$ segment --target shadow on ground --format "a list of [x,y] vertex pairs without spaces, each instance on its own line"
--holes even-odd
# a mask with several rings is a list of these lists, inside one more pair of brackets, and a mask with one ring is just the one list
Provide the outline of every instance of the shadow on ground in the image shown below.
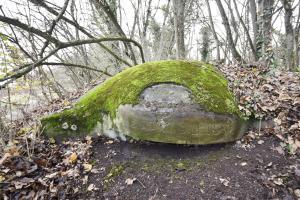
[[[82,199],[184,199],[263,199],[281,198],[293,199],[285,187],[277,186],[271,183],[270,178],[280,172],[283,173],[288,170],[289,165],[296,161],[278,154],[273,148],[279,145],[277,140],[271,137],[262,139],[266,142],[260,145],[255,142],[250,145],[245,145],[233,143],[203,146],[190,146],[152,143],[138,142],[134,143],[114,141],[100,137],[93,145],[93,156],[92,164],[96,172],[90,174],[86,186],[78,194],[75,198]],[[291,177],[286,177],[285,184],[289,184],[295,187],[295,180]],[[97,190],[87,191],[86,189],[89,184],[94,184]]]

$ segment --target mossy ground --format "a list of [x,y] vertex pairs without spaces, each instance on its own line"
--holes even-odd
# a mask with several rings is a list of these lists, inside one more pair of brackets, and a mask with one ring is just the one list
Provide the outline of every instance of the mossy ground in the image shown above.
[[[44,132],[49,135],[55,137],[64,136],[71,136],[81,134],[89,134],[94,128],[98,122],[102,123],[102,118],[101,113],[105,113],[110,115],[112,119],[115,117],[117,108],[121,105],[128,104],[134,105],[139,103],[139,95],[144,89],[150,86],[161,83],[172,83],[181,85],[190,89],[194,97],[194,101],[204,106],[209,111],[220,113],[239,114],[237,106],[232,95],[228,89],[227,80],[210,64],[193,61],[158,61],[146,63],[127,69],[106,81],[102,84],[94,88],[85,95],[76,103],[72,109],[61,112],[42,119],[42,123],[45,128]],[[76,124],[77,130],[65,129],[61,129],[62,123],[66,123],[70,126]]]
[[105,188],[109,187],[110,183],[115,180],[113,179],[115,178],[122,174],[125,168],[124,165],[119,165],[121,164],[113,166],[112,166],[108,174],[104,177],[103,182]]

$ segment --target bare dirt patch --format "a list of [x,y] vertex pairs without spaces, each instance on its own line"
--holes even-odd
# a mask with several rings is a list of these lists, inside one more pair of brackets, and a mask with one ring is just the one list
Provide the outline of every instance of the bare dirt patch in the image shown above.
[[279,145],[279,141],[273,137],[261,138],[264,143],[260,144],[254,141],[246,145],[234,143],[204,146],[189,146],[138,142],[132,143],[115,141],[101,137],[93,142],[92,156],[92,160],[94,172],[90,174],[86,185],[81,187],[80,191],[72,197],[80,199],[272,199],[276,198],[283,199],[295,199],[294,190],[300,187],[294,174],[294,166],[298,161],[296,156],[284,156],[279,154],[274,148]]

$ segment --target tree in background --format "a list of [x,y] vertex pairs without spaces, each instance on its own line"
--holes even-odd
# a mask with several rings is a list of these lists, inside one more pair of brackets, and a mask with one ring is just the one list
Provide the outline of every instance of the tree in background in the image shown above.
[[219,38],[215,29],[215,26],[213,20],[211,9],[210,5],[209,0],[205,0],[207,9],[208,10],[209,26],[214,38],[216,45],[216,49],[217,53],[216,60],[219,61],[220,61],[221,57],[220,56],[220,52],[221,44]]
[[[147,61],[165,59],[194,59],[200,57],[206,61],[209,54],[212,60],[226,60],[226,62],[254,62],[259,61],[268,66],[284,66],[289,70],[296,70],[299,64],[299,19],[300,6],[296,1],[286,0],[251,0],[247,1],[229,0],[202,1],[190,0],[162,0],[157,2],[152,0],[130,0],[126,4],[122,1],[114,0],[85,0],[81,1],[67,0],[57,6],[46,1],[27,0],[20,0],[20,2],[6,1],[16,5],[16,9],[3,6],[0,11],[0,20],[1,24],[0,37],[5,38],[16,46],[24,58],[24,63],[13,62],[15,65],[0,78],[0,87],[4,87],[19,78],[32,76],[38,78],[46,98],[48,93],[61,97],[65,96],[66,90],[63,82],[57,81],[56,67],[64,67],[65,72],[77,89],[96,80],[99,81],[115,74],[127,67],[131,67],[144,60],[143,55],[139,56],[140,49],[144,49]],[[279,19],[284,20],[285,30],[278,30],[275,25]],[[214,41],[208,49],[205,37],[212,34]],[[285,49],[280,41],[284,33],[285,37]],[[200,40],[202,41],[201,52],[197,45]]]
[[18,87],[22,87],[22,93],[28,93],[39,101],[45,103],[58,99],[62,99],[76,92],[80,93],[86,88],[99,83],[125,69],[145,61],[172,59],[179,59],[213,61],[220,63],[249,63],[253,65],[262,64],[271,68],[294,71],[299,70],[299,54],[300,6],[299,2],[292,0],[205,0],[201,1],[193,0],[130,0],[126,1],[114,0],[72,0],[56,1],[56,5],[49,1],[37,0],[9,0],[0,2],[0,49],[0,90],[8,87],[14,91]]
[[272,48],[272,20],[274,8],[274,0],[258,0],[257,4],[258,6],[257,13],[258,33],[256,41],[257,43],[256,45],[258,57],[265,65],[269,66],[273,63],[274,56]]
[[207,27],[203,27],[200,32],[202,36],[201,41],[201,60],[204,61],[208,61],[208,59],[210,51],[210,45],[209,28]]
[[234,58],[237,62],[243,62],[243,60],[241,56],[237,50],[236,47],[235,42],[234,42],[230,26],[229,21],[223,6],[220,0],[216,0],[217,5],[221,16],[222,17],[222,21],[225,28],[227,41],[228,44],[231,52]]
[[[292,3],[294,1],[288,0],[281,0],[282,5],[284,10],[284,14],[285,34],[285,41],[286,45],[285,60],[286,68],[289,70],[295,70],[295,63],[297,63],[297,61],[295,59],[297,52],[297,51],[294,52],[294,46],[294,42],[298,42],[294,35],[294,29],[292,23],[293,12]],[[295,28],[295,35],[297,35],[296,30]]]
[[3,123],[1,116],[0,118],[0,134],[2,135],[6,133],[7,129],[5,125],[4,126],[4,121]]
[[179,59],[183,59],[186,57],[185,44],[185,12],[184,14],[186,4],[186,0],[173,0],[174,21],[175,36],[176,46],[176,58]]

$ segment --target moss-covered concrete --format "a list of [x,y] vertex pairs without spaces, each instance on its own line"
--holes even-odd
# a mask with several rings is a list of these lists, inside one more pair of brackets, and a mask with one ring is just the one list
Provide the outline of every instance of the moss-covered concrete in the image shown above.
[[70,136],[75,136],[91,134],[97,125],[102,124],[102,115],[107,113],[113,120],[116,115],[116,111],[120,105],[130,104],[135,105],[139,103],[139,96],[145,88],[161,83],[172,83],[184,86],[190,90],[194,97],[194,101],[205,107],[207,111],[236,115],[240,115],[239,111],[232,95],[228,89],[227,81],[212,65],[205,63],[193,61],[157,61],[146,63],[127,69],[106,81],[102,84],[94,88],[81,98],[71,109],[45,117],[41,121],[44,128],[44,132],[49,136],[57,138],[62,138]]
[[193,114],[186,115],[166,121],[168,125],[162,129],[158,123],[154,119],[141,116],[137,113],[128,117],[122,116],[125,121],[125,123],[130,122],[130,126],[119,130],[123,133],[137,140],[141,140],[157,142],[161,142],[175,144],[209,144],[231,142],[242,136],[242,132],[244,124],[243,121],[237,118],[233,119],[231,116],[229,117],[215,115],[214,117],[209,117],[210,113],[197,111],[194,113],[199,113],[200,117]]

